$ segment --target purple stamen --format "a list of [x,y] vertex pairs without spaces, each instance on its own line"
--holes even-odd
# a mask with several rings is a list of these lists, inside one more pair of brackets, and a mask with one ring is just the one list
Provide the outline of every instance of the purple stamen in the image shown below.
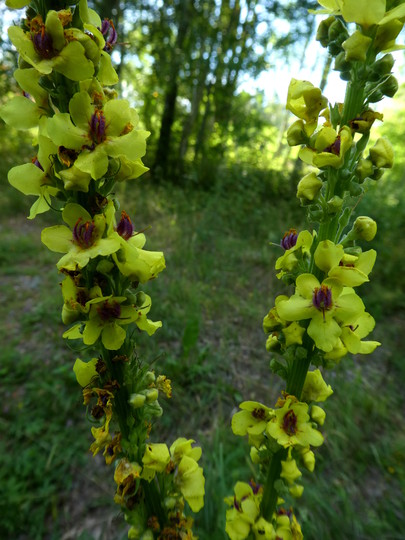
[[76,244],[85,249],[91,247],[94,243],[94,238],[93,234],[95,230],[95,225],[93,221],[82,222],[82,218],[79,218],[74,227],[73,232],[73,239]]
[[93,140],[97,145],[104,141],[106,136],[105,134],[106,128],[106,124],[105,117],[102,111],[98,109],[96,109],[92,116],[89,124],[90,128],[90,132]]
[[298,235],[296,230],[294,229],[290,229],[289,231],[285,233],[280,243],[282,247],[286,250],[290,249],[295,246],[297,241]]
[[112,21],[108,19],[104,19],[102,23],[101,30],[100,28],[102,34],[105,39],[105,43],[104,50],[108,52],[112,50],[117,41],[117,33],[114,25]]
[[261,484],[258,484],[252,480],[251,479],[248,483],[252,489],[254,495],[257,495],[262,487]]
[[120,236],[126,240],[127,240],[132,237],[132,236],[134,232],[134,228],[132,222],[130,218],[125,211],[121,211],[121,219],[118,224],[116,230]]
[[105,322],[109,321],[112,319],[119,319],[121,312],[121,308],[119,303],[115,302],[110,302],[106,301],[97,307],[97,311],[99,315],[101,320]]
[[45,27],[42,27],[41,31],[37,33],[32,35],[32,39],[34,47],[36,51],[41,57],[45,59],[49,59],[55,56],[55,52],[53,46],[52,37],[45,31]]
[[297,417],[294,412],[293,410],[288,410],[286,414],[284,415],[282,423],[282,427],[287,434],[287,435],[292,436],[297,432]]
[[32,159],[32,163],[41,170],[44,171],[44,170],[39,161],[37,157],[36,157]]
[[339,156],[340,154],[341,141],[340,136],[338,136],[332,145],[331,145],[324,150],[326,152],[332,153],[333,154]]
[[325,285],[320,286],[322,287],[316,287],[314,290],[312,302],[314,307],[324,313],[327,310],[331,309],[333,304],[332,299],[332,292],[330,288]]

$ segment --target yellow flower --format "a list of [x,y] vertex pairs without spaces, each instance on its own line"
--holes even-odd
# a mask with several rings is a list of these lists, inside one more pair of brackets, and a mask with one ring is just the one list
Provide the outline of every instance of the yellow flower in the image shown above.
[[294,115],[303,120],[312,127],[317,125],[319,115],[322,109],[326,108],[328,103],[327,99],[322,94],[320,89],[315,87],[308,81],[303,81],[292,79],[289,86],[288,91],[286,108],[291,111]]
[[163,472],[170,461],[170,456],[168,448],[166,444],[160,443],[151,443],[146,445],[145,452],[142,460],[144,468],[141,476],[150,482],[154,477],[156,472]]
[[234,414],[232,418],[232,430],[235,435],[243,436],[247,434],[252,435],[260,435],[265,431],[268,420],[273,416],[273,410],[257,402],[251,401],[247,401],[240,404],[239,406],[242,410]]
[[308,413],[308,404],[300,402],[293,402],[289,397],[282,408],[274,411],[275,415],[268,423],[266,430],[268,434],[273,438],[282,446],[286,448],[293,446],[320,446],[323,442],[323,435],[312,427]]
[[301,398],[304,401],[309,402],[314,401],[318,402],[325,401],[333,392],[331,386],[326,384],[319,369],[308,372],[306,376]]

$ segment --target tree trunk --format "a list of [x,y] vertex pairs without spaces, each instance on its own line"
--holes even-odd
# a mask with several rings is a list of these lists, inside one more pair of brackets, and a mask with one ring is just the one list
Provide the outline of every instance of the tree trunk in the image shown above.
[[175,118],[176,101],[178,92],[178,73],[181,65],[183,45],[189,29],[189,22],[191,13],[192,3],[188,0],[183,0],[180,6],[179,15],[180,17],[175,45],[173,51],[169,80],[165,96],[164,109],[162,117],[158,144],[154,164],[152,168],[155,177],[163,177],[167,174],[168,168],[168,160],[170,153],[170,149],[172,128]]

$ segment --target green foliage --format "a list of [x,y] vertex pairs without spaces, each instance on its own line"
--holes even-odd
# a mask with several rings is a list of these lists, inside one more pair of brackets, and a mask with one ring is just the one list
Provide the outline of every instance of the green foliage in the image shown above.
[[378,231],[375,240],[375,247],[379,255],[373,274],[373,287],[371,291],[365,291],[367,301],[377,317],[383,317],[390,313],[394,313],[405,308],[405,295],[401,273],[399,269],[404,267],[405,261],[405,237],[399,232],[405,229],[405,154],[403,144],[405,133],[404,125],[405,111],[405,88],[403,85],[384,115],[384,122],[379,129],[379,134],[389,138],[394,148],[394,167],[386,171],[380,180],[372,183],[366,196],[357,209],[357,215],[370,215],[378,222]]
[[[171,439],[180,434],[197,437],[204,447],[204,467],[209,493],[215,493],[196,523],[199,537],[223,540],[224,499],[237,477],[249,481],[254,473],[241,457],[246,453],[245,441],[234,437],[227,427],[232,411],[241,399],[266,399],[279,393],[279,383],[267,377],[269,359],[264,347],[265,337],[261,331],[261,320],[268,310],[268,299],[278,285],[270,273],[279,249],[268,244],[279,240],[286,222],[299,226],[302,219],[294,201],[275,198],[271,177],[268,192],[236,170],[223,176],[213,191],[184,190],[166,186],[134,185],[125,195],[130,210],[135,209],[135,227],[140,230],[154,223],[148,234],[148,249],[160,249],[164,241],[168,270],[152,283],[155,298],[154,313],[166,322],[153,342],[145,337],[139,345],[139,355],[153,359],[163,354],[163,370],[174,381],[173,398],[162,403],[165,412],[162,429]],[[1,231],[2,275],[1,294],[8,309],[1,312],[2,363],[1,420],[3,462],[0,468],[1,481],[7,481],[7,503],[13,501],[15,510],[8,512],[0,537],[14,540],[24,532],[34,538],[61,538],[79,505],[80,531],[86,526],[86,515],[97,514],[99,527],[109,528],[104,515],[114,516],[116,511],[102,494],[111,481],[109,474],[96,488],[87,487],[89,466],[97,468],[88,452],[87,424],[82,412],[81,396],[71,370],[76,357],[60,340],[58,277],[51,267],[56,258],[40,249],[38,222],[26,224],[24,214],[15,216],[8,227],[5,222]],[[328,439],[322,452],[317,453],[317,475],[311,475],[300,503],[305,538],[359,539],[364,538],[399,538],[403,527],[400,504],[404,451],[401,382],[405,376],[401,353],[400,331],[404,314],[398,309],[394,318],[382,318],[376,338],[385,344],[368,361],[342,362],[332,386],[341,389],[326,403]],[[77,532],[76,537],[94,538],[93,525],[88,524],[87,532]],[[73,475],[80,479],[82,496],[78,500]],[[43,326],[45,316],[52,321]],[[109,537],[121,538],[116,531]],[[51,288],[56,294],[47,296]]]

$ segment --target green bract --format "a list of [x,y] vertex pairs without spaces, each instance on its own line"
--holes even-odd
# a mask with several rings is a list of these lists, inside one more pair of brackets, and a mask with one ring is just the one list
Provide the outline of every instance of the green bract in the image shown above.
[[106,102],[102,109],[93,103],[89,94],[85,91],[81,91],[73,96],[69,104],[69,113],[58,113],[48,120],[48,134],[57,145],[76,151],[78,155],[73,165],[82,172],[90,175],[94,179],[102,178],[108,172],[109,158],[124,158],[137,166],[141,157],[145,154],[146,148],[145,141],[150,132],[135,129],[138,123],[138,117],[136,111],[129,107],[129,103],[125,100],[111,100]]

